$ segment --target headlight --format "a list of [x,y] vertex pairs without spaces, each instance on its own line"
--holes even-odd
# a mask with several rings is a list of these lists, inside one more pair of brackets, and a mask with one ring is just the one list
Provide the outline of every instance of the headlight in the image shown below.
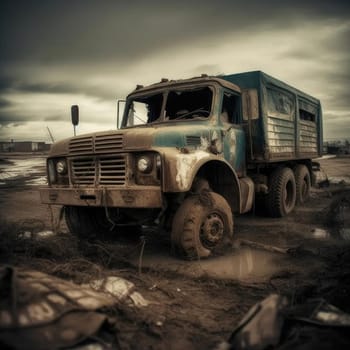
[[152,169],[152,162],[150,158],[146,156],[143,156],[139,158],[137,164],[138,170],[143,173],[147,173],[151,171]]
[[62,175],[66,174],[67,170],[67,166],[66,161],[62,160],[56,163],[56,170],[58,174]]
[[55,183],[56,181],[56,173],[54,164],[53,160],[49,160],[48,163],[48,173],[49,183]]
[[156,165],[157,169],[160,169],[161,167],[161,158],[159,154],[156,156]]

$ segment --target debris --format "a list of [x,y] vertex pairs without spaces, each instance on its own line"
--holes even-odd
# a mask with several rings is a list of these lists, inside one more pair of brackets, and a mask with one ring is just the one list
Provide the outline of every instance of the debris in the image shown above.
[[290,315],[292,319],[306,322],[322,326],[343,327],[350,327],[350,315],[342,311],[336,307],[327,303],[324,299],[310,299],[306,305],[301,305],[291,308]]
[[0,267],[0,343],[7,348],[24,349],[52,349],[73,346],[98,334],[102,328],[108,328],[110,324],[107,316],[98,312],[100,308],[114,305],[120,301],[107,294],[99,293],[67,281],[33,270],[17,269],[10,266]]
[[[298,321],[306,324],[326,327],[339,328],[350,327],[350,315],[342,311],[336,307],[327,303],[324,299],[309,299],[303,304],[290,306],[286,297],[276,294],[272,294],[260,302],[252,307],[238,325],[227,342],[221,342],[214,350],[261,350],[280,345],[284,348],[289,349],[296,348],[295,338],[289,336],[295,333],[294,327]],[[314,344],[315,339],[311,335],[310,344],[303,342],[301,348],[305,349]],[[312,335],[314,330],[303,327]],[[338,336],[334,332],[331,336]],[[341,340],[346,342],[343,337]],[[284,335],[282,338],[282,329]],[[333,341],[328,339],[327,341]]]
[[283,313],[288,305],[287,298],[276,294],[272,294],[261,302],[252,307],[241,321],[233,332],[229,340],[229,342],[235,350],[252,349],[257,350],[266,348],[269,346],[274,346],[278,344],[284,320]]
[[134,289],[134,284],[120,277],[111,276],[104,279],[94,280],[88,284],[81,285],[84,287],[90,287],[96,291],[107,293],[115,297],[119,300],[123,300],[130,294],[132,289]]
[[84,287],[90,287],[96,291],[100,292],[107,293],[118,299],[116,300],[122,301],[129,297],[135,306],[140,307],[144,307],[149,306],[150,302],[143,298],[141,294],[135,291],[135,285],[131,282],[123,278],[118,277],[114,276],[110,276],[104,279],[95,280],[87,284],[81,285]]
[[[74,346],[92,338],[101,339],[102,349],[111,348],[105,346],[106,336],[111,341],[115,342],[115,336],[112,330],[113,322],[107,315],[100,312],[101,308],[114,307],[128,298],[138,307],[144,307],[150,304],[140,293],[136,292],[134,284],[125,279],[113,276],[93,281],[89,284],[80,285],[57,278],[41,272],[8,266],[0,268],[0,343],[6,347],[18,349],[54,349]],[[94,342],[89,349],[99,349],[99,343]]]

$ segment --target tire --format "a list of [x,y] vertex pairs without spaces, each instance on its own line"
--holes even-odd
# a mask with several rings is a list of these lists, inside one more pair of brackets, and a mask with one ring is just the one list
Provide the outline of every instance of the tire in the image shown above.
[[65,206],[65,217],[66,223],[70,232],[80,238],[84,239],[99,238],[103,238],[106,233],[112,229],[112,225],[107,219],[105,215],[104,208],[89,207],[69,206]]
[[206,258],[211,255],[216,255],[222,253],[227,246],[232,246],[233,226],[233,217],[230,206],[224,198],[215,192],[202,192],[201,194],[193,195],[185,199],[177,211],[173,220],[171,236],[172,245],[176,253],[185,258],[190,259]]
[[269,187],[269,192],[267,196],[267,208],[268,214],[272,217],[283,217],[287,215],[292,212],[295,206],[296,198],[296,184],[294,174],[290,168],[285,167],[276,169],[270,176]]
[[70,232],[81,239],[97,239],[114,238],[135,238],[141,233],[141,226],[136,224],[130,225],[125,225],[117,226],[123,223],[113,218],[113,212],[110,213],[112,221],[117,222],[115,226],[107,219],[105,209],[106,208],[96,207],[65,206],[65,218],[67,226]]
[[310,173],[307,167],[304,165],[299,164],[294,168],[294,172],[296,184],[296,204],[302,204],[306,202],[310,195],[311,184],[311,180]]

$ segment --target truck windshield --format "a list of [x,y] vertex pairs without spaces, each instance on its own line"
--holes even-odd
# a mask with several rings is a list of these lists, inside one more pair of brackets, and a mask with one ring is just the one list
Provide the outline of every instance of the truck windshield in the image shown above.
[[[203,88],[189,89],[183,89],[171,90],[164,93],[161,93],[134,98],[129,101],[127,113],[123,123],[123,127],[127,127],[152,123],[155,122],[165,122],[175,120],[179,120],[204,119],[209,117],[211,113],[213,93],[209,87],[201,87]],[[163,104],[164,99],[166,99],[165,103]]]

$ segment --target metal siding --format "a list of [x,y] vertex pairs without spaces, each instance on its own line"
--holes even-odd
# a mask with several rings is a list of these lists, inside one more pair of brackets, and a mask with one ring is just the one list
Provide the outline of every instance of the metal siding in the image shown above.
[[317,156],[318,150],[318,141],[316,123],[307,121],[299,120],[300,125],[300,129],[299,148],[299,153],[302,154],[316,154]]
[[295,150],[294,121],[285,120],[274,117],[269,116],[267,119],[267,142],[271,157],[273,158],[275,154],[279,155],[282,153],[294,154]]
[[[237,85],[242,88],[256,88],[259,94],[260,112],[260,116],[259,120],[254,121],[253,130],[253,149],[254,157],[253,161],[259,161],[263,160],[267,162],[279,159],[312,158],[321,155],[322,135],[322,113],[319,100],[287,84],[260,71],[253,71],[244,73],[234,74],[221,77]],[[267,103],[266,88],[272,85],[295,96],[297,101],[296,108],[295,120],[289,122],[278,118],[273,118],[267,115]],[[307,121],[299,120],[298,105],[298,100],[314,106],[317,110],[316,123],[312,123]]]

